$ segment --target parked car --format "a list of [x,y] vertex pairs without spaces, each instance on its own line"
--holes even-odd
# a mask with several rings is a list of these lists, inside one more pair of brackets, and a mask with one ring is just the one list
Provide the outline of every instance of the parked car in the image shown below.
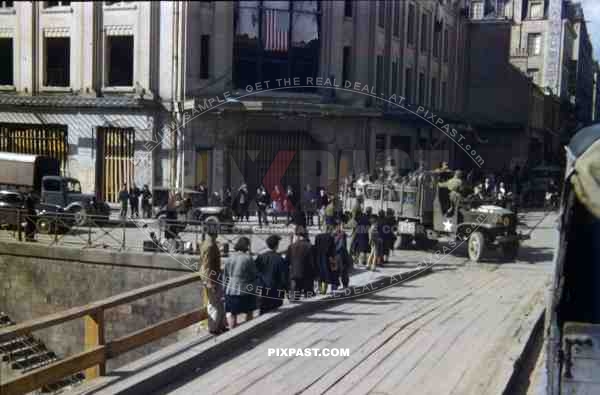
[[[42,233],[63,233],[69,231],[74,224],[74,220],[73,216],[68,214],[65,209],[57,205],[42,203],[36,198],[35,209],[36,212],[33,219],[35,221],[37,232]],[[26,221],[28,215],[25,206],[25,195],[21,192],[9,190],[0,190],[0,227],[11,229],[18,229],[19,225],[23,226]]]

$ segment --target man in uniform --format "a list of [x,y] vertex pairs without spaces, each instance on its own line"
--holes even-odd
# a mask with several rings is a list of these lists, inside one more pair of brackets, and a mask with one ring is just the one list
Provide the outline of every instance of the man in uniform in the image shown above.
[[449,191],[449,197],[451,204],[451,206],[446,214],[449,216],[453,214],[455,209],[457,209],[459,201],[462,197],[464,186],[463,179],[463,172],[460,170],[456,170],[452,178],[445,182],[439,183],[439,187],[447,188]]
[[200,254],[201,274],[205,281],[205,296],[207,301],[208,321],[208,325],[210,333],[215,334],[220,334],[226,330],[224,305],[222,300],[223,296],[221,261],[220,252],[216,240],[218,233],[216,226],[209,226],[207,232],[208,236],[201,246]]

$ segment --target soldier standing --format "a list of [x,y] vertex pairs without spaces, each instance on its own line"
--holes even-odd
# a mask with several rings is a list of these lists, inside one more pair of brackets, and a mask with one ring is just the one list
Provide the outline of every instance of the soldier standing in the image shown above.
[[458,209],[458,205],[459,201],[462,197],[463,190],[464,186],[463,179],[463,172],[460,170],[456,170],[452,178],[445,182],[439,183],[440,187],[446,188],[450,191],[449,195],[451,206],[447,213],[448,216],[453,215],[454,210]]

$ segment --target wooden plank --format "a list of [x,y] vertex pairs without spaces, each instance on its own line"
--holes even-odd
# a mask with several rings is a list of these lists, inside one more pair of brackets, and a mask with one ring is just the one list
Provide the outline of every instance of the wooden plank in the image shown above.
[[[104,310],[100,310],[93,314],[85,316],[84,332],[84,348],[86,351],[94,349],[105,344]],[[105,364],[104,362],[89,368],[85,372],[86,379],[91,379],[105,375]]]
[[18,324],[5,329],[0,329],[0,342],[7,341],[14,337],[49,327],[97,312],[103,310],[131,302],[158,293],[202,280],[200,273],[193,273],[144,287],[82,306],[76,307],[70,309]]
[[171,319],[165,320],[157,324],[112,341],[107,344],[107,359],[113,358],[126,352],[134,349],[178,331],[203,320],[208,317],[205,308],[200,308],[188,313],[183,314]]
[[76,373],[88,367],[96,365],[105,361],[105,347],[101,346],[59,361],[38,369],[0,385],[0,393],[15,395],[25,394],[72,374]]

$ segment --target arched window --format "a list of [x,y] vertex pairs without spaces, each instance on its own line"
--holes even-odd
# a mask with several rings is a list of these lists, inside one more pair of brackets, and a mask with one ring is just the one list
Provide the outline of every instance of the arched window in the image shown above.
[[[237,1],[235,13],[234,68],[234,83],[237,88],[244,88],[248,85],[253,85],[259,82],[270,81],[269,88],[278,87],[276,80],[298,77],[303,85],[308,77],[316,77],[318,72],[321,28],[320,21],[320,1]],[[280,86],[285,86],[283,80]]]

